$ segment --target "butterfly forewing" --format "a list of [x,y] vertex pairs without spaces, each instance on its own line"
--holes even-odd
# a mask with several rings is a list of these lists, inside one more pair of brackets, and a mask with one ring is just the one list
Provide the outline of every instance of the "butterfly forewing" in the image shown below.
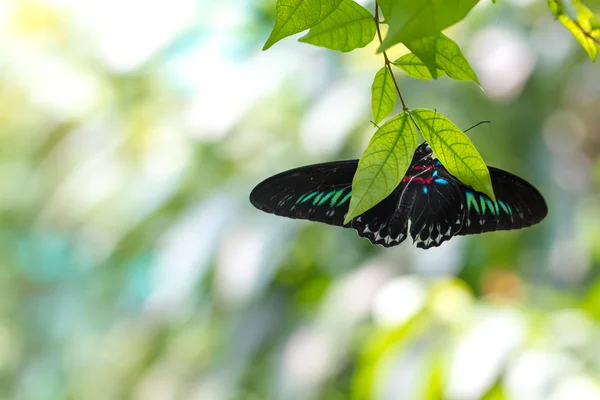
[[283,172],[267,179],[255,187],[250,196],[251,203],[257,208],[263,211],[281,216],[297,219],[306,219],[341,226],[349,206],[351,195],[351,183],[357,167],[358,160],[351,160],[347,161],[334,162],[312,165],[298,168]]
[[[294,169],[276,175],[265,180],[255,187],[250,196],[251,203],[260,210],[281,216],[297,219],[304,219],[341,226],[349,207],[352,179],[357,168],[358,160],[350,160],[313,165]],[[375,244],[380,244],[387,247],[397,245],[406,238],[407,226],[406,214],[408,207],[403,207],[403,217],[394,211],[397,207],[402,189],[402,184],[389,196],[370,210],[353,220],[346,226],[356,229],[359,235],[368,239]]]

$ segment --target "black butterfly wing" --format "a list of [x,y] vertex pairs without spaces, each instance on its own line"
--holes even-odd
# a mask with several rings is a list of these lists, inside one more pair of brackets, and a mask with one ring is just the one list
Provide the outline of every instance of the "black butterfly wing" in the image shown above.
[[410,233],[413,240],[419,248],[427,249],[431,247],[436,247],[458,233],[462,228],[466,213],[464,203],[463,185],[445,170],[440,164],[436,163],[432,173],[426,178],[409,180],[408,186],[413,185],[412,190],[415,199],[409,214],[410,222]]
[[357,229],[360,236],[368,238],[372,243],[389,247],[402,243],[409,231],[417,247],[426,249],[438,246],[455,235],[477,234],[489,231],[520,229],[540,222],[547,215],[547,206],[542,196],[534,187],[524,180],[503,170],[488,166],[497,201],[493,202],[488,196],[465,185],[449,173],[438,160],[430,157],[430,152],[420,150],[423,145],[418,148],[410,168],[399,186],[384,200],[346,225],[343,224],[352,196],[352,180],[357,168],[358,160],[341,161],[306,166],[283,172],[267,179],[254,188],[250,196],[251,203],[260,210],[289,218],[304,219]]
[[496,198],[494,203],[487,195],[476,191],[467,186],[464,187],[464,201],[467,212],[463,226],[458,235],[476,234],[491,231],[521,229],[538,223],[546,217],[548,211],[546,203],[542,195],[533,186],[523,179],[506,171],[488,166]]
[[321,222],[332,225],[342,226],[351,199],[351,183],[357,168],[358,160],[350,160],[348,161],[332,162],[306,166],[283,172],[266,179],[255,187],[250,195],[250,202],[257,208],[268,213],[295,219],[304,219]]
[[268,178],[256,186],[250,194],[250,202],[257,208],[268,213],[295,219],[305,219],[333,225],[355,228],[359,235],[368,238],[373,244],[381,244],[387,247],[399,244],[406,238],[407,230],[406,207],[402,207],[404,217],[397,213],[398,198],[401,194],[403,185],[399,186],[392,194],[372,208],[346,225],[343,222],[348,211],[352,193],[351,188],[352,180],[357,168],[358,160],[350,160],[311,165],[289,170]]
[[439,162],[435,161],[433,173],[426,178],[414,178],[413,195],[415,199],[409,214],[411,236],[418,247],[426,249],[438,246],[455,235],[477,234],[490,231],[520,229],[539,223],[547,214],[547,208],[544,198],[533,186],[524,180],[508,172],[488,166],[497,202],[492,201],[486,194],[474,190],[451,175]]
[[356,229],[359,235],[368,239],[374,244],[379,244],[385,247],[391,247],[399,244],[405,240],[407,236],[409,221],[408,216],[415,198],[409,185],[403,181],[388,197],[363,214],[354,219],[351,223],[352,228]]

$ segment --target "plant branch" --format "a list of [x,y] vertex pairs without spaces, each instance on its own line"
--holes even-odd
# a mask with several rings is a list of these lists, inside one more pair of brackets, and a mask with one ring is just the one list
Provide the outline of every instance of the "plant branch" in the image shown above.
[[[399,87],[395,78],[391,65],[392,64],[387,55],[385,51],[381,52],[383,53],[385,64],[389,71],[397,92],[402,105],[404,111],[409,110],[405,103],[403,98]],[[379,7],[377,2],[375,2],[375,10],[374,21],[376,25],[376,29],[380,44],[380,46],[383,42],[381,33],[380,29],[379,14]]]

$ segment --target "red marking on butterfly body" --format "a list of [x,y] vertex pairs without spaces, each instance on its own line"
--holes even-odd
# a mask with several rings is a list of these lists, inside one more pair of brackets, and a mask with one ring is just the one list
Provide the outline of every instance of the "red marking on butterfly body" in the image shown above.
[[417,182],[424,185],[428,185],[432,183],[433,179],[432,177],[422,178],[424,177],[415,177],[407,176],[402,179],[403,182],[411,182],[409,181]]

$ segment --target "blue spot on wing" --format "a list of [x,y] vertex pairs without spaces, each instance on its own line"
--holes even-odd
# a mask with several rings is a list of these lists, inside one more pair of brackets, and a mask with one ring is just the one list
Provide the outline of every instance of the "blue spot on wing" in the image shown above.
[[433,181],[439,184],[444,184],[444,185],[448,184],[448,181],[446,179],[440,178],[438,178]]
[[434,177],[438,175],[438,171],[437,170],[433,172],[435,173],[432,174],[432,177]]
[[423,188],[423,193],[426,194],[428,193],[428,189],[425,185]]

